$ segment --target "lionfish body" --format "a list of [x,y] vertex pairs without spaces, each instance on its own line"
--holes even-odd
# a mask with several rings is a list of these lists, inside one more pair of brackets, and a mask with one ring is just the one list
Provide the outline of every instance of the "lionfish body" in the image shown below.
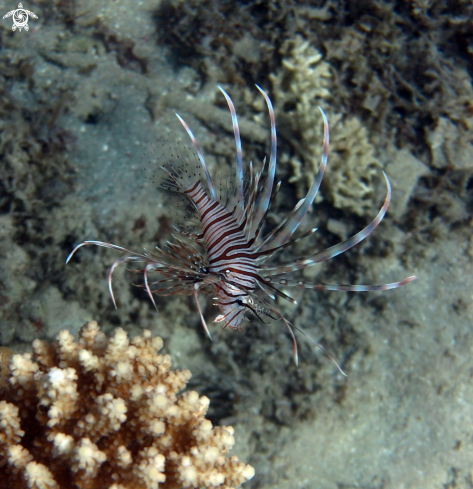
[[[178,238],[165,249],[156,248],[158,253],[137,253],[116,245],[99,241],[86,241],[76,246],[67,259],[66,264],[79,247],[89,244],[110,248],[127,253],[112,265],[108,280],[110,293],[116,308],[112,287],[112,273],[119,264],[127,262],[142,262],[143,285],[155,307],[154,295],[194,295],[204,330],[210,336],[198,299],[198,292],[213,293],[221,313],[215,320],[233,329],[239,329],[247,314],[253,315],[263,322],[263,316],[283,321],[293,339],[296,365],[298,358],[294,329],[299,331],[322,350],[341,369],[324,348],[282,316],[266,298],[279,296],[295,304],[297,302],[274,285],[322,290],[365,291],[393,289],[409,283],[417,277],[411,276],[402,281],[381,285],[316,284],[282,278],[285,273],[297,271],[329,259],[349,249],[367,237],[383,219],[390,203],[391,187],[386,175],[387,194],[383,205],[374,220],[365,228],[351,238],[327,249],[299,259],[275,265],[266,263],[272,256],[317,231],[312,229],[293,240],[293,236],[317,195],[328,160],[329,140],[329,126],[325,114],[321,108],[324,125],[323,153],[318,173],[307,194],[281,222],[277,227],[262,238],[261,234],[269,208],[279,189],[280,182],[274,187],[276,168],[276,131],[274,111],[268,95],[257,85],[266,102],[271,122],[271,151],[268,165],[264,160],[261,172],[254,172],[251,162],[245,183],[240,135],[235,108],[229,95],[219,86],[228,104],[232,118],[236,149],[236,171],[233,184],[218,195],[207,168],[203,155],[191,130],[181,117],[176,114],[194,144],[196,164],[192,167],[191,161],[174,160],[161,168],[166,174],[161,186],[178,194],[186,201],[194,215],[195,226],[191,232],[175,228],[185,239]],[[151,273],[156,279],[150,280]],[[265,295],[258,294],[258,289]]]
[[243,287],[253,293],[255,287],[257,268],[252,248],[245,235],[244,230],[245,219],[240,219],[242,223],[219,202],[210,198],[206,193],[199,181],[193,187],[184,192],[194,204],[201,219],[203,231],[201,239],[207,252],[208,264],[208,272],[210,277],[219,277],[224,276],[226,280],[218,279],[212,284],[221,313],[217,320],[223,321],[233,329],[237,329],[245,318],[245,308],[249,295],[240,288]]

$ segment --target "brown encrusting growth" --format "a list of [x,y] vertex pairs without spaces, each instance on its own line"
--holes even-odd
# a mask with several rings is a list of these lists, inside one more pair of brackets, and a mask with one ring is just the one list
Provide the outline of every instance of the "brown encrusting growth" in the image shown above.
[[0,480],[10,489],[91,489],[212,488],[233,489],[254,476],[254,468],[227,454],[234,444],[233,427],[214,427],[205,417],[210,400],[192,391],[177,395],[186,385],[191,376],[189,370],[171,370],[171,356],[158,353],[162,346],[162,339],[147,331],[130,341],[125,331],[118,327],[109,339],[100,330],[96,322],[88,322],[82,327],[77,343],[68,331],[62,330],[53,344],[39,340],[33,342],[33,354],[13,355],[9,365],[9,388],[0,392]]
[[13,351],[7,347],[0,347],[0,391],[4,388],[8,387],[7,378],[8,380],[8,365],[10,360],[13,355]]

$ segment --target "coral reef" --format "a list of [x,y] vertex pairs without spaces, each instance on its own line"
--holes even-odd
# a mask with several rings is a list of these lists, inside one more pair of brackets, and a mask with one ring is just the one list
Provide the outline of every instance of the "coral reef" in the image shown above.
[[277,54],[285,40],[301,35],[326,57],[336,73],[336,83],[333,88],[334,102],[340,112],[366,117],[371,129],[375,127],[382,137],[395,135],[402,146],[407,142],[416,144],[427,133],[426,129],[436,125],[439,117],[447,117],[467,128],[471,126],[472,92],[470,72],[472,37],[471,19],[473,6],[466,0],[447,3],[438,1],[389,2],[384,0],[366,0],[362,2],[349,2],[342,0],[308,2],[284,0],[263,0],[247,3],[211,0],[199,1],[165,0],[157,9],[155,18],[159,34],[159,42],[169,48],[176,59],[195,68],[205,78],[242,85],[250,80],[264,85],[267,75],[276,72],[281,60]]
[[291,17],[292,3],[285,0],[266,0],[255,2],[235,2],[228,0],[166,0],[160,3],[155,15],[160,43],[169,47],[174,57],[184,64],[190,64],[205,77],[243,85],[249,73],[252,79],[261,83],[276,65],[277,50],[283,38],[283,33],[288,28],[287,24]]
[[[319,52],[299,35],[292,40],[284,42],[281,51],[283,56],[282,67],[276,75],[271,75],[275,96],[278,119],[282,117],[282,132],[295,148],[297,155],[290,160],[295,170],[295,179],[299,180],[303,173],[305,182],[310,185],[317,172],[323,136],[323,126],[317,105],[321,104],[328,113],[331,128],[330,164],[327,169],[327,176],[324,181],[326,194],[337,208],[347,209],[360,215],[371,214],[377,200],[374,190],[375,181],[379,175],[380,164],[375,155],[374,146],[369,142],[367,130],[357,117],[344,117],[340,114],[333,114],[330,109],[332,78],[332,69]],[[304,161],[302,174],[300,158]],[[300,188],[299,193],[304,193]]]
[[84,489],[105,488],[116,489],[185,488],[236,487],[254,476],[254,468],[244,464],[235,456],[226,456],[234,443],[233,427],[215,427],[204,417],[210,401],[191,390],[179,395],[191,376],[190,370],[171,370],[171,357],[158,353],[164,342],[147,331],[130,341],[122,328],[117,328],[108,340],[95,322],[91,321],[82,326],[77,343],[66,329],[60,332],[53,344],[36,339],[33,344],[33,354],[14,355],[9,364],[9,387],[0,393],[0,478],[9,488],[48,489]]
[[[19,49],[17,37],[9,37],[0,33],[4,48],[0,57],[0,284],[0,320],[9,327],[0,329],[0,343],[5,344],[11,342],[12,337],[23,328],[40,335],[44,322],[37,316],[23,314],[24,296],[32,297],[36,290],[43,287],[63,266],[63,259],[57,249],[60,245],[55,240],[55,224],[48,220],[54,210],[62,205],[67,195],[71,195],[75,188],[75,172],[67,151],[74,145],[75,137],[58,122],[66,106],[64,95],[52,90],[51,81],[61,78],[56,74],[51,76],[48,81],[42,78],[45,72],[38,68],[30,51]],[[35,85],[35,100],[27,89]],[[40,91],[45,96],[42,100],[38,95]]]
[[417,148],[418,154],[426,150],[426,145],[419,144],[437,123],[440,117],[446,117],[465,128],[471,127],[472,89],[469,70],[472,33],[470,20],[473,9],[472,3],[463,0],[447,4],[437,1],[417,1],[397,3],[373,0],[360,3],[338,1],[331,4],[332,22],[328,23],[306,18],[301,23],[308,38],[326,51],[327,60],[337,69],[337,83],[334,89],[334,96],[349,112],[366,115],[370,129],[374,127],[382,134],[396,137],[397,143],[402,146],[407,143]]
[[[473,3],[467,0],[395,2],[383,0],[312,2],[273,0],[247,2],[183,0],[92,2],[34,2],[40,21],[21,37],[7,22],[0,23],[0,160],[0,343],[25,352],[35,337],[51,340],[65,327],[75,335],[77,326],[94,317],[107,332],[120,325],[134,336],[144,327],[160,333],[178,365],[193,370],[189,387],[213,399],[206,417],[216,424],[239,424],[239,441],[258,470],[254,486],[275,489],[278,478],[285,489],[291,482],[284,447],[291,453],[298,423],[313,443],[303,448],[325,470],[330,464],[331,445],[333,473],[320,479],[295,451],[292,472],[301,480],[308,469],[308,486],[369,486],[375,480],[387,481],[386,487],[421,486],[396,460],[379,458],[378,453],[398,455],[398,442],[413,433],[405,413],[424,412],[412,442],[416,445],[425,433],[438,434],[438,423],[430,423],[434,406],[463,423],[457,431],[450,422],[443,435],[425,442],[437,453],[433,458],[417,448],[423,474],[450,487],[470,484],[468,421],[448,386],[452,378],[461,390],[469,380],[460,380],[454,364],[469,356],[457,348],[468,346],[471,311],[460,312],[472,303],[466,295],[472,252],[473,179],[471,161],[471,68]],[[118,237],[130,247],[152,247],[168,239],[172,224],[160,193],[140,193],[142,141],[166,133],[176,110],[186,117],[202,117],[204,124],[194,124],[210,165],[234,159],[233,135],[226,107],[215,94],[217,83],[227,83],[243,122],[267,115],[245,95],[255,93],[253,82],[271,90],[270,74],[292,76],[281,44],[300,36],[323,56],[313,67],[329,64],[328,97],[320,101],[330,118],[333,139],[341,133],[335,123],[355,116],[366,129],[393,184],[393,199],[382,231],[354,257],[342,257],[322,274],[339,282],[391,275],[397,259],[424,277],[416,286],[416,298],[370,295],[307,293],[299,308],[285,311],[355,371],[348,384],[333,376],[308,345],[301,345],[304,368],[295,370],[282,328],[253,325],[240,335],[222,335],[221,341],[206,342],[197,326],[198,318],[189,302],[170,297],[158,304],[161,315],[156,315],[127,280],[117,280],[115,292],[120,307],[115,311],[102,283],[113,256],[89,251],[80,267],[72,265],[64,272],[64,261],[72,246],[85,236],[112,241]],[[283,128],[284,113],[277,107],[280,159],[293,164],[294,187],[303,190],[315,153],[305,156],[294,143],[308,128],[293,134],[290,119]],[[314,209],[314,226],[319,226],[317,246],[329,246],[367,222],[323,204]],[[385,436],[376,440],[371,408],[380,407],[379,401],[363,404],[352,393],[379,393],[387,379],[400,381],[385,392],[402,393],[403,409],[392,396],[382,394],[386,406],[397,406],[375,424]],[[254,125],[244,135],[245,161],[259,162],[268,151],[269,135]],[[422,403],[414,379],[450,395]],[[270,215],[277,225],[278,208],[297,199],[292,192],[281,193]],[[311,103],[316,129],[322,130],[316,100]],[[374,367],[378,340],[388,346]],[[298,250],[310,253],[315,243],[300,241]],[[327,432],[304,424],[316,417]],[[280,166],[282,180],[291,175],[290,164]],[[440,438],[455,448],[449,452],[438,448]],[[320,154],[319,133],[314,133],[316,154]],[[331,151],[329,170],[335,166],[337,154]],[[383,188],[375,192],[376,206],[383,197]],[[331,200],[331,190],[323,186],[323,195]],[[396,155],[383,152],[395,144]],[[313,446],[324,447],[318,459]],[[418,362],[434,358],[424,369]],[[427,176],[418,162],[429,165]],[[341,417],[352,420],[344,429]],[[280,89],[289,100],[288,86]],[[397,363],[389,355],[402,355]]]

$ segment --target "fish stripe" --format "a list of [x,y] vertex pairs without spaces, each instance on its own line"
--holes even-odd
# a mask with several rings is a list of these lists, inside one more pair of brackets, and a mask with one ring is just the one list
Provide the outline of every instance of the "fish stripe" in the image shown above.
[[[214,202],[212,205],[205,210],[201,217],[201,218],[203,222],[207,214],[215,209],[219,204],[218,202]],[[205,231],[204,229],[204,233],[205,235]],[[197,206],[197,203],[196,204]]]
[[[244,228],[246,223],[244,222],[237,228],[233,228],[227,231],[211,244],[209,244],[208,249],[209,254],[211,254],[213,248],[217,245],[223,240],[233,235],[234,234],[241,233]],[[250,249],[248,245],[248,243],[242,245],[240,245],[240,249]]]

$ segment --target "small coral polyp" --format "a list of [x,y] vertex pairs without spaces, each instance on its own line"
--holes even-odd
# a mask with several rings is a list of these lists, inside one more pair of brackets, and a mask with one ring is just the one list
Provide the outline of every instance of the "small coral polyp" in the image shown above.
[[130,341],[125,331],[118,327],[109,339],[100,330],[96,322],[91,321],[82,326],[77,343],[67,330],[60,332],[53,344],[36,339],[33,344],[33,354],[14,355],[10,360],[7,386],[0,393],[0,478],[3,487],[10,489],[175,489],[213,487],[224,489],[236,488],[254,476],[254,468],[227,454],[234,444],[233,427],[214,427],[205,417],[210,400],[191,391],[178,395],[191,377],[190,370],[171,370],[171,357],[166,354],[158,354],[164,342],[147,331]]

